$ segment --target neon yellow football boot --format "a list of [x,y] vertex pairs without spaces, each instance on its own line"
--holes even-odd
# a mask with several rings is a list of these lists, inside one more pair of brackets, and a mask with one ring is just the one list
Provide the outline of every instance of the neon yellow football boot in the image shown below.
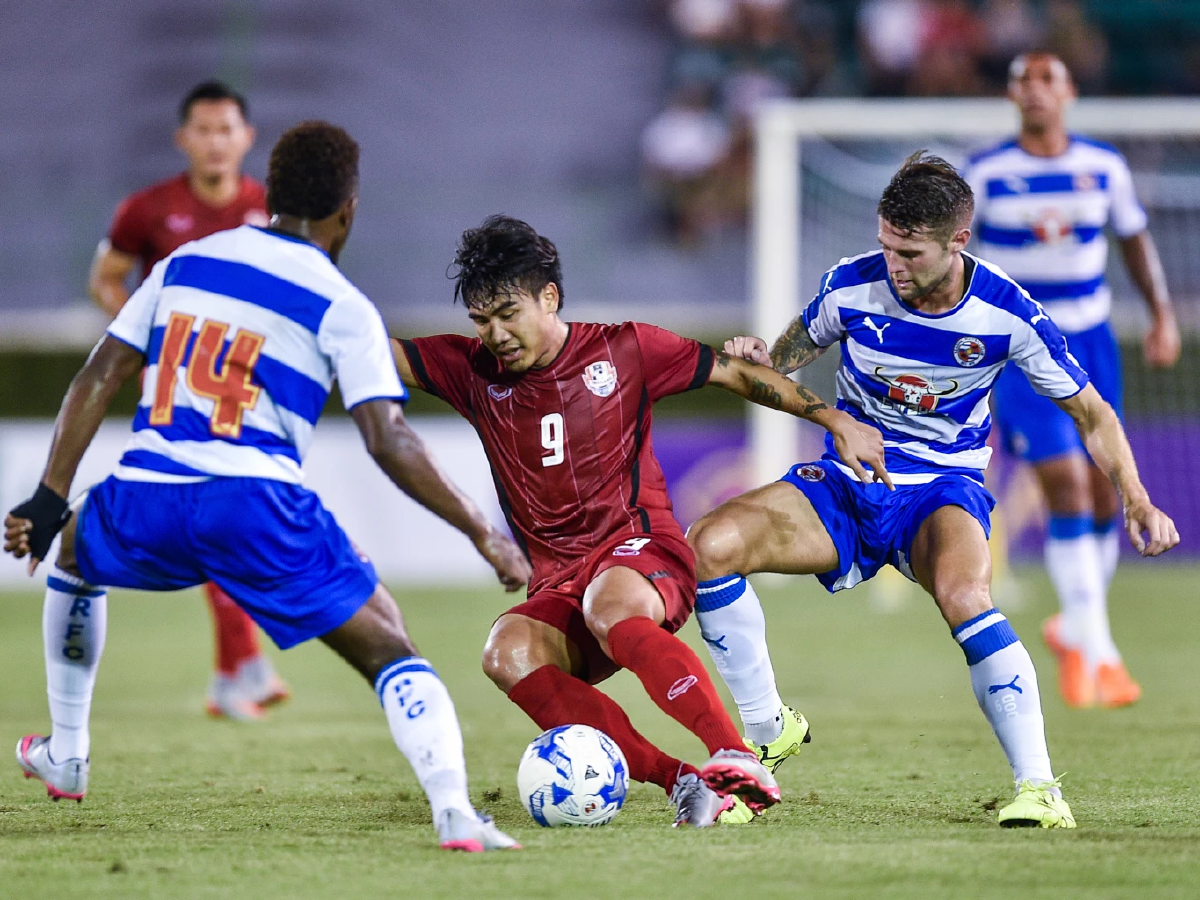
[[998,812],[998,822],[1001,827],[1076,828],[1076,822],[1066,801],[1049,789],[1060,787],[1059,779],[1054,781],[1038,784],[1025,780],[1019,785],[1015,799]]
[[[785,705],[782,710],[784,725],[781,735],[767,745],[757,745],[747,739],[744,744],[756,753],[761,763],[774,775],[786,758],[799,754],[803,744],[811,742],[811,733],[809,724],[801,713]],[[754,820],[755,815],[739,798],[734,798],[735,802],[732,808],[720,814],[717,821],[722,825],[741,825],[748,824]]]

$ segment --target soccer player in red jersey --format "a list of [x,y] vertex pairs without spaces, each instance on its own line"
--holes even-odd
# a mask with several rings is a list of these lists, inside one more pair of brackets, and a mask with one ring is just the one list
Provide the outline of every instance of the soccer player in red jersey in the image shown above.
[[[662,785],[678,808],[676,824],[709,825],[740,796],[753,811],[777,802],[780,794],[769,772],[746,749],[697,655],[675,634],[693,611],[696,587],[694,557],[675,518],[651,440],[651,404],[662,397],[714,383],[755,402],[807,418],[827,428],[856,465],[884,473],[882,437],[769,368],[751,364],[649,324],[567,323],[560,318],[562,275],[556,247],[524,222],[497,215],[464,234],[456,256],[456,296],[464,302],[479,337],[445,335],[392,342],[401,380],[445,400],[471,422],[481,438],[508,523],[534,567],[527,600],[498,618],[484,649],[484,672],[542,729],[580,722],[606,732],[623,749],[633,779]],[[634,672],[657,705],[702,740],[711,758],[700,770],[668,755],[637,733],[620,706],[593,686],[621,668]]]
[[[89,274],[88,290],[95,303],[114,317],[129,299],[128,280],[135,268],[140,268],[139,280],[146,276],[154,264],[187,242],[246,224],[267,225],[265,186],[241,172],[242,163],[255,138],[255,130],[247,121],[245,99],[226,85],[210,80],[194,87],[181,102],[175,142],[189,160],[187,171],[128,196],[118,207],[107,238],[99,246]],[[206,706],[211,715],[243,719],[260,718],[263,708],[288,698],[288,688],[262,653],[253,621],[216,584],[210,583],[204,587],[215,624],[216,666]]]

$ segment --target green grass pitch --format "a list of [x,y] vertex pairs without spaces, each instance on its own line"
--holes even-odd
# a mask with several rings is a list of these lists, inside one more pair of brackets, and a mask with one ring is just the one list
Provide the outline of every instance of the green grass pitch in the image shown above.
[[[83,804],[53,803],[9,761],[0,763],[0,896],[13,898],[308,897],[621,897],[1020,898],[1200,897],[1200,574],[1193,568],[1156,564],[1122,568],[1112,601],[1116,634],[1146,695],[1136,708],[1111,712],[1066,710],[1056,696],[1050,659],[1037,638],[1039,622],[1053,608],[1048,583],[1036,572],[1027,576],[1028,604],[1011,618],[1039,664],[1052,754],[1080,825],[1076,832],[1006,831],[994,825],[994,807],[1011,792],[1007,767],[970,693],[963,660],[927,598],[915,597],[894,615],[872,613],[861,590],[830,598],[811,579],[763,592],[781,689],[812,720],[815,742],[780,772],[785,802],[751,827],[675,832],[661,791],[636,785],[615,824],[598,830],[540,830],[515,798],[515,763],[536,729],[485,680],[476,661],[487,627],[507,601],[498,591],[405,590],[398,594],[413,633],[451,688],[463,724],[474,799],[524,842],[525,852],[476,856],[438,852],[422,795],[389,736],[372,690],[321,645],[305,646],[277,658],[296,696],[261,725],[213,722],[200,713],[211,645],[207,615],[199,595],[153,596],[116,592],[112,598],[107,649],[94,708],[92,790]],[[22,733],[46,728],[38,594],[0,594],[0,736],[6,755]],[[623,672],[607,685],[649,737],[695,762],[703,755],[698,743],[654,708],[634,678]],[[698,631],[690,622],[684,634],[698,648]]]

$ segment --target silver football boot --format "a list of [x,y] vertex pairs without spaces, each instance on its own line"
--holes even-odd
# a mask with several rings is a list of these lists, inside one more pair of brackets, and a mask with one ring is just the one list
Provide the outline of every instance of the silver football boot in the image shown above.
[[670,802],[676,806],[677,812],[673,826],[708,827],[714,825],[719,815],[733,807],[734,801],[732,797],[722,797],[711,790],[696,773],[686,773],[678,777],[670,796]]
[[494,824],[490,816],[476,813],[474,819],[455,809],[447,809],[442,812],[435,823],[439,836],[441,849],[469,852],[483,852],[491,850],[517,850],[522,849],[519,843],[499,830]]
[[26,735],[16,745],[16,758],[26,778],[37,778],[46,785],[47,793],[54,801],[69,799],[81,802],[87,792],[89,768],[89,761],[85,759],[70,759],[57,763],[51,760],[49,752],[49,737],[37,735]]

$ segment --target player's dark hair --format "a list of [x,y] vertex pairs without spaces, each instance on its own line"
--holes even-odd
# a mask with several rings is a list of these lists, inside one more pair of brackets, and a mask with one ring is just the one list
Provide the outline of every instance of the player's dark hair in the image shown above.
[[877,207],[878,214],[896,229],[907,236],[917,232],[928,232],[945,246],[958,229],[969,226],[974,209],[972,189],[949,162],[924,150],[920,150],[908,157],[884,191]]
[[336,212],[356,191],[358,180],[359,146],[344,129],[322,121],[307,121],[293,127],[281,136],[271,152],[267,180],[267,207],[272,214],[289,215],[312,220],[324,219]]
[[181,124],[186,123],[193,105],[199,101],[210,101],[231,100],[236,103],[243,119],[248,121],[248,105],[244,96],[223,82],[216,80],[208,80],[193,87],[183,99],[179,106],[179,120]]
[[452,266],[456,300],[461,300],[468,307],[486,306],[493,298],[520,290],[536,297],[552,281],[558,288],[561,307],[564,294],[561,263],[557,249],[553,242],[539,234],[526,222],[504,215],[494,215],[487,218],[479,227],[466,230],[460,239]]

